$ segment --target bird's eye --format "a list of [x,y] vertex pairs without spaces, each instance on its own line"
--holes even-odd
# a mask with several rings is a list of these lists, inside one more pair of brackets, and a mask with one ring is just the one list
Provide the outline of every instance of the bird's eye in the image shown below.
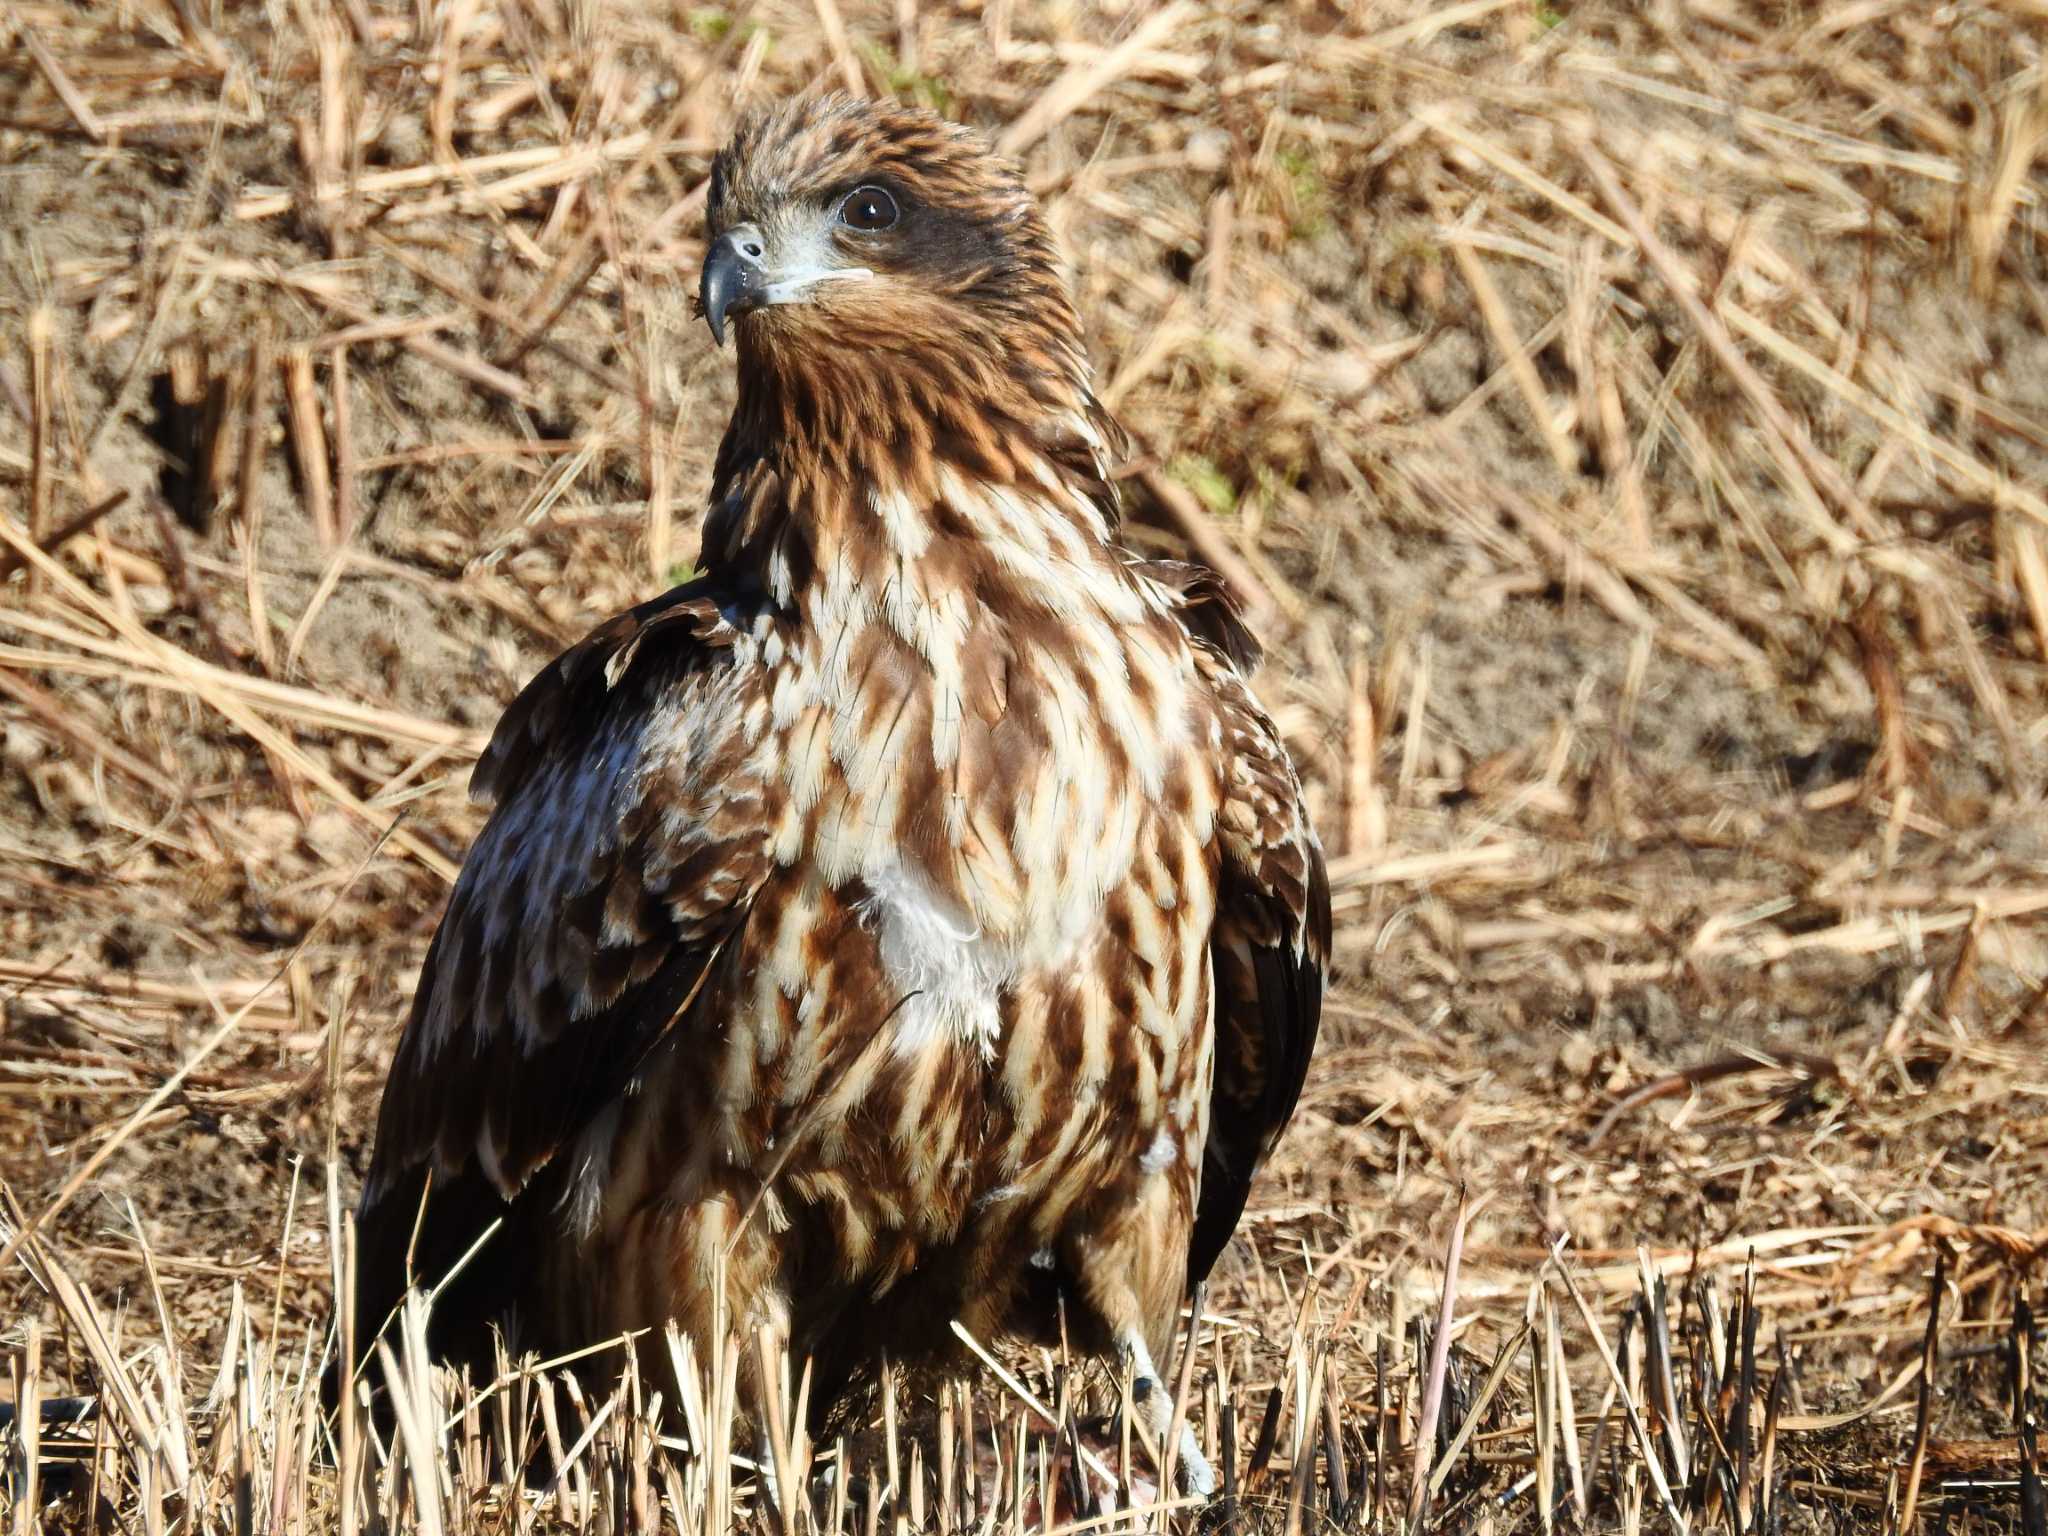
[[839,216],[842,222],[853,229],[864,232],[875,232],[888,229],[898,222],[899,212],[896,202],[888,191],[878,186],[862,186],[851,192],[841,204]]

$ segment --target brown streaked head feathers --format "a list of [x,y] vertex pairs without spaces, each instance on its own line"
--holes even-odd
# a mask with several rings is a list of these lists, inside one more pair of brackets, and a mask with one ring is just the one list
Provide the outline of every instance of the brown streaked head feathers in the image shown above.
[[[815,347],[878,347],[889,353],[976,340],[998,331],[1015,344],[1020,326],[1048,346],[1069,384],[1082,385],[1086,370],[1078,326],[1048,229],[1015,164],[996,156],[977,132],[920,109],[823,94],[751,114],[714,162],[707,200],[707,235],[714,242],[738,225],[752,225],[767,237],[771,262],[801,243],[827,264],[870,269],[872,281],[821,286],[802,303],[765,307],[738,331],[743,359],[763,343],[801,338]],[[886,228],[856,229],[840,215],[849,193],[878,187],[893,201],[897,215]]]
[[[719,484],[774,443],[798,473],[885,475],[914,482],[928,476],[933,456],[957,455],[978,474],[1004,477],[1015,471],[989,428],[1053,444],[1099,479],[1102,450],[1120,448],[1120,434],[1094,397],[1079,326],[1049,231],[1016,166],[994,154],[978,133],[920,109],[826,94],[750,114],[714,163],[707,200],[706,318],[721,333],[728,303],[714,269],[749,268],[730,316],[738,356],[739,400],[720,465]],[[879,194],[889,218],[882,227],[859,228],[857,194]]]

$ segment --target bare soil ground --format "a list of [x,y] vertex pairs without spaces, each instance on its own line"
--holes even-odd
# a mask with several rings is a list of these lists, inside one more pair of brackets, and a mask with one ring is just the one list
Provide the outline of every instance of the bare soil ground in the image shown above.
[[[422,1445],[361,1448],[339,1478],[306,1390],[328,1338],[335,1212],[352,1204],[384,1067],[448,882],[479,822],[462,784],[498,710],[555,649],[686,571],[731,379],[690,309],[706,163],[739,106],[823,81],[929,101],[1023,158],[1069,253],[1105,397],[1132,428],[1131,542],[1218,563],[1249,601],[1273,653],[1260,683],[1314,787],[1337,890],[1339,975],[1303,1107],[1208,1295],[1188,1408],[1260,1525],[1399,1527],[1424,1471],[1428,1528],[2044,1530],[2036,1416],[2048,1163],[2048,18],[2034,0],[1594,3],[1120,4],[294,0],[9,0],[0,14],[0,1328],[11,1397],[96,1396],[90,1423],[8,1442],[13,1527],[512,1529],[767,1519],[707,1461],[660,1448],[639,1394],[678,1390],[660,1350],[622,1402],[526,1383],[476,1410],[420,1375]],[[893,1519],[951,1530],[954,1442],[982,1427],[975,1509],[1042,1526],[1058,1500],[1015,1472],[1018,1395],[979,1374],[965,1420],[907,1388],[902,1430],[855,1437],[853,1510],[790,1515],[837,1531],[890,1464]],[[533,1453],[524,1497],[491,1480],[481,1441]]]

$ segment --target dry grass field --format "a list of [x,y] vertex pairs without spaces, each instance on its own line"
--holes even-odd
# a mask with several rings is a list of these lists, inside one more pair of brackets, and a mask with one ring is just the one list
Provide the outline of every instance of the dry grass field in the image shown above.
[[[1019,1531],[1029,1529],[2048,1532],[2039,1451],[2048,1182],[2048,14],[2039,0],[1459,0],[725,0],[0,0],[0,1398],[11,1531]],[[688,572],[731,370],[692,314],[707,160],[741,104],[823,83],[917,99],[982,127],[1026,165],[1070,257],[1102,392],[1139,444],[1125,479],[1131,544],[1214,563],[1242,593],[1271,652],[1261,683],[1314,790],[1337,893],[1338,975],[1305,1101],[1204,1301],[1183,1408],[1230,1474],[1216,1509],[1163,1501],[1147,1448],[1074,1430],[1116,1387],[1038,1356],[891,1387],[832,1445],[778,1434],[786,1510],[722,1452],[739,1339],[700,1364],[660,1340],[464,1387],[392,1354],[408,1411],[390,1443],[317,1417],[342,1211],[353,1205],[382,1076],[434,921],[478,818],[463,783],[497,713],[534,669],[593,622]],[[1094,1518],[1074,1507],[1077,1441],[1144,1512]]]

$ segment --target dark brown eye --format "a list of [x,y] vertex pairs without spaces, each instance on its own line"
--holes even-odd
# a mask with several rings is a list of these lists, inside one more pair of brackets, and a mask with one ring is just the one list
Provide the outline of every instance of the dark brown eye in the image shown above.
[[895,200],[887,190],[877,186],[863,186],[850,193],[841,205],[839,219],[848,226],[863,232],[874,232],[888,229],[898,221],[899,211]]

